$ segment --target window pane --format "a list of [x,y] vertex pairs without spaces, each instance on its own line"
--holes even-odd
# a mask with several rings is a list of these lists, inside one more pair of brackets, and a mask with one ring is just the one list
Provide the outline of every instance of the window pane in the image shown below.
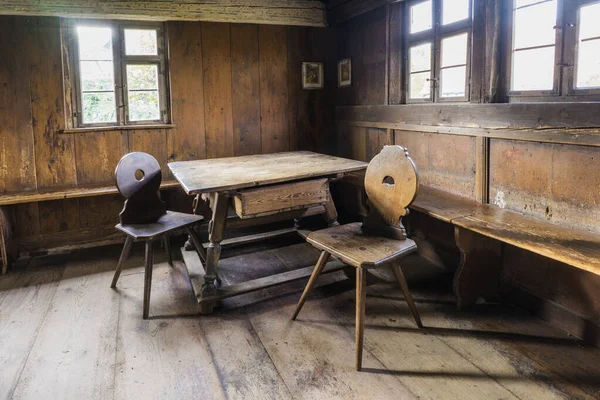
[[421,45],[412,47],[410,49],[410,72],[417,71],[423,71],[431,69],[431,43],[426,43]]
[[427,30],[432,28],[432,0],[428,0],[423,2],[416,4],[410,7],[410,33],[415,33]]
[[431,92],[431,84],[428,80],[431,76],[431,72],[421,72],[423,73],[410,74],[410,88],[409,99],[429,99]]
[[600,40],[598,39],[578,43],[578,49],[576,77],[576,87],[579,88],[600,87]]
[[153,29],[125,29],[125,55],[157,55],[157,32]]
[[460,67],[456,67],[444,69],[441,70],[441,78],[440,76],[441,84],[441,97],[465,97],[466,79],[466,66],[462,66]]
[[83,123],[105,123],[116,122],[116,116],[115,97],[113,93],[100,92],[102,93],[82,93]]
[[149,89],[158,90],[158,69],[156,65],[127,65],[127,84],[129,90]]
[[556,36],[555,26],[557,21],[556,15],[557,13],[557,1],[554,0],[515,10],[514,17],[514,30],[513,49],[517,49],[536,46],[554,44]]
[[158,91],[128,91],[129,109],[129,118],[131,121],[154,120],[160,120],[159,99]]
[[593,4],[581,7],[579,13],[579,40],[600,36],[600,3]]
[[511,89],[516,91],[537,90],[552,90],[554,86],[554,64],[555,48],[552,47],[527,50],[513,52],[512,84]]
[[445,25],[453,23],[459,21],[463,20],[469,17],[469,4],[470,0],[443,0],[442,5],[442,24]]
[[79,26],[77,28],[79,47],[79,60],[101,60],[112,61],[113,59],[112,46],[112,30],[108,27],[89,27]]
[[112,61],[81,61],[80,65],[81,85],[82,91],[114,91],[114,69]]
[[462,34],[444,38],[441,41],[441,67],[444,67],[456,65],[463,65],[467,63],[467,42],[468,36],[467,32]]

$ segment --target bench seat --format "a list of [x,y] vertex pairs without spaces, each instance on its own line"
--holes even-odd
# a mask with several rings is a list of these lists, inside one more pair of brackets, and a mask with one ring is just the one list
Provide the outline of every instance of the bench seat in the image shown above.
[[[0,193],[0,206],[39,202],[66,199],[118,194],[119,193],[115,185],[87,185],[64,188],[52,188],[11,193]],[[161,184],[161,189],[171,189],[179,187],[178,181],[168,181]]]
[[556,224],[492,205],[479,204],[474,201],[439,190],[427,187],[421,187],[418,195],[411,208],[430,216],[485,236],[538,254],[593,273],[600,275],[600,234]]
[[[503,209],[493,205],[477,203],[476,201],[426,186],[420,186],[416,199],[410,206],[411,209],[428,216],[454,225],[455,241],[461,253],[461,261],[455,273],[454,282],[454,290],[460,307],[472,305],[479,296],[492,295],[497,292],[501,271],[501,244],[505,243],[563,263],[576,268],[600,275],[600,234],[568,226],[556,224],[511,210]],[[345,181],[364,188],[364,174],[356,173]]]

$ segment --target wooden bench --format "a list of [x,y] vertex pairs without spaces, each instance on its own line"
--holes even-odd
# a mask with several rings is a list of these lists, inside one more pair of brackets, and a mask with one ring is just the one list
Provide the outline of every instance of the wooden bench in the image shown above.
[[[600,275],[600,234],[556,224],[492,205],[478,203],[472,200],[422,185],[410,209],[453,225],[455,242],[461,253],[461,260],[454,277],[454,289],[460,309],[473,304],[480,296],[493,295],[497,292],[501,271],[501,243],[505,243],[595,274]],[[354,175],[350,182],[357,185],[361,184],[361,175]]]
[[[87,185],[82,186],[63,188],[56,188],[36,190],[13,193],[0,194],[0,269],[2,274],[6,273],[9,263],[9,255],[14,254],[14,247],[12,243],[10,222],[8,207],[14,205],[47,201],[79,198],[110,195],[115,195],[119,193],[115,185]],[[77,243],[77,236],[81,236],[81,232],[61,234],[48,238],[49,244],[55,246],[58,252],[68,251],[74,249],[122,242],[123,235],[115,231],[113,226],[108,227],[95,227],[86,229],[94,233],[94,237],[103,239]],[[179,188],[179,184],[175,181],[167,181],[160,186],[161,190],[170,190]],[[30,243],[40,238],[35,237],[30,240],[26,240],[19,244],[27,248],[31,247],[36,243]],[[68,241],[68,245],[60,244]]]

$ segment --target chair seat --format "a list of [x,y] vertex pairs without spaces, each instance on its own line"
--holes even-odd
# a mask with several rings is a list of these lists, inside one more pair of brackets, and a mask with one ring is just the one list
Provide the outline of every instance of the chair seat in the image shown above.
[[158,236],[162,235],[175,230],[185,228],[203,221],[203,216],[197,215],[168,211],[165,215],[161,216],[157,222],[146,224],[130,224],[124,225],[120,223],[115,227],[136,240],[151,240]]
[[346,264],[361,268],[366,268],[375,267],[392,261],[400,258],[417,250],[417,246],[413,240],[409,239],[402,240],[392,239],[376,236],[369,236],[363,233],[361,223],[352,223],[312,232],[307,236],[307,241],[320,250],[328,252]]

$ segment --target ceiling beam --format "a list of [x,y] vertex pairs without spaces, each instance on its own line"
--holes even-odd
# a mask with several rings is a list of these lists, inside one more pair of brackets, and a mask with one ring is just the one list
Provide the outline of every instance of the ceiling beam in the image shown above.
[[339,23],[365,13],[386,5],[401,1],[403,0],[332,0],[328,5],[328,20],[331,25]]
[[149,0],[110,1],[88,0],[2,0],[0,4],[0,15],[50,16],[73,18],[115,19],[165,21],[171,20],[269,24],[282,25],[317,26],[322,27],[327,25],[325,4],[320,1],[306,0],[179,0],[171,1]]

